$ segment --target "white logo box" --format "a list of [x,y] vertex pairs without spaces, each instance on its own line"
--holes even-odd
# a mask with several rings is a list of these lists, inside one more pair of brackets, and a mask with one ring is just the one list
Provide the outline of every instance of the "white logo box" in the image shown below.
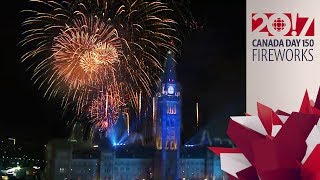
[[[256,104],[259,102],[270,107],[274,110],[280,109],[288,112],[299,111],[300,105],[305,91],[308,90],[310,99],[315,100],[320,84],[320,13],[319,9],[320,5],[320,0],[247,0],[246,10],[247,14],[246,21],[246,59],[246,111],[250,114],[257,114],[257,109]],[[269,30],[272,26],[272,24],[278,17],[283,18],[291,30],[284,28],[284,30],[290,32],[291,36],[285,36],[273,29],[274,36],[269,36],[269,32],[252,31],[252,23],[253,13],[259,13],[259,17],[269,13],[268,18],[264,18],[265,24],[269,24]],[[274,59],[268,57],[268,61],[261,61],[257,61],[258,51],[253,49],[260,49],[260,54],[263,49],[269,52],[289,51],[288,60],[292,51],[303,53],[304,49],[308,49],[312,54],[308,56],[309,60],[312,56],[312,61],[269,61]],[[254,47],[252,43],[254,39],[266,40],[265,39],[289,41],[293,42],[296,39],[303,41],[313,41],[313,47],[304,47],[302,42],[296,47],[292,45],[281,47]],[[303,22],[303,18],[307,18],[307,21],[314,20],[314,36],[305,36],[306,28],[303,33],[296,32],[297,36],[292,36],[292,29],[299,31],[297,25],[291,22]],[[284,15],[287,14],[292,15],[288,24],[288,20]],[[271,18],[272,14],[278,14]],[[306,26],[310,26],[310,22],[307,23]],[[270,18],[273,22],[268,22]],[[300,32],[302,27],[300,23]],[[264,21],[261,17],[260,21]],[[276,49],[274,51],[268,49]]]

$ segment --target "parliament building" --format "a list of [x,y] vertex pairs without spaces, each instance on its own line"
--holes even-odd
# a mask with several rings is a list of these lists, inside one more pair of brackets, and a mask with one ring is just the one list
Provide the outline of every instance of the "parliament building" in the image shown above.
[[[47,145],[46,154],[46,160],[47,162],[45,172],[47,179],[58,180],[68,179],[81,180],[139,180],[197,180],[226,179],[226,175],[220,170],[220,158],[207,149],[209,145],[216,146],[233,147],[232,143],[228,140],[206,136],[206,141],[203,140],[195,144],[181,144],[181,88],[176,76],[175,62],[173,54],[169,52],[167,58],[164,72],[158,85],[158,89],[153,100],[153,120],[148,123],[147,130],[151,137],[146,137],[140,133],[129,133],[129,127],[124,119],[119,128],[113,131],[115,135],[106,135],[98,140],[101,142],[86,141],[76,136],[81,136],[84,132],[83,128],[78,124],[71,136],[68,140],[53,140]],[[123,134],[126,134],[124,142]],[[100,140],[105,138],[105,142]]]

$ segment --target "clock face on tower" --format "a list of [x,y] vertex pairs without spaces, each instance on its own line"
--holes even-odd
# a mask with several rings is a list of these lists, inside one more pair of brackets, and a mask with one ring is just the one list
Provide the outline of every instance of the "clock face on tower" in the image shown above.
[[174,87],[172,86],[168,86],[168,94],[174,94]]

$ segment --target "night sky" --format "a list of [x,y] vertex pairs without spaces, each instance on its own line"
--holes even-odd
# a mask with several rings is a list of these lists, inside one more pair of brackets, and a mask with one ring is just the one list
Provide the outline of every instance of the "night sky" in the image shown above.
[[[182,85],[183,91],[182,117],[183,125],[183,138],[188,139],[195,134],[195,103],[200,102],[200,119],[202,127],[209,129],[212,135],[224,137],[230,115],[244,115],[245,109],[245,1],[227,1],[217,2],[213,0],[209,1],[193,0],[191,10],[195,18],[204,26],[203,30],[192,32],[183,45],[182,56],[177,66],[178,78]],[[2,5],[1,14],[1,57],[1,115],[0,138],[14,137],[19,141],[40,145],[46,144],[52,138],[69,136],[69,130],[65,123],[71,118],[65,115],[58,101],[54,99],[47,101],[30,79],[31,75],[26,70],[26,65],[20,63],[21,50],[17,45],[19,38],[19,29],[22,18],[19,12],[25,8],[27,0],[17,0],[13,1],[6,1],[6,5]]]

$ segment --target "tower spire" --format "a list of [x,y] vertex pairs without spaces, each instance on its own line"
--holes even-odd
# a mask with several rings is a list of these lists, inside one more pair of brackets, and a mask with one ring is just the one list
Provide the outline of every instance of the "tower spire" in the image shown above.
[[177,79],[176,78],[176,71],[175,66],[176,68],[176,62],[174,58],[174,54],[170,51],[168,51],[167,56],[166,62],[165,63],[164,72],[162,76],[162,82],[172,83],[176,83]]

